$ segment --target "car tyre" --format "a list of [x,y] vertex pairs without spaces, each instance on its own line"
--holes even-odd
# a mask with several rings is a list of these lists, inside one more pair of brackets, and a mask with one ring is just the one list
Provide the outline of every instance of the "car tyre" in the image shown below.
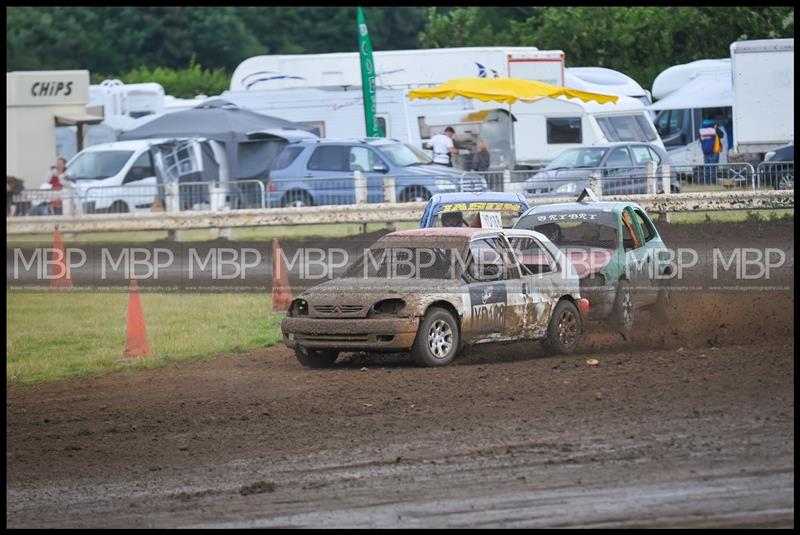
[[400,198],[400,202],[421,202],[430,200],[431,194],[426,188],[422,187],[410,187],[403,191]]
[[543,342],[545,350],[549,354],[560,355],[566,355],[572,353],[579,343],[582,331],[582,319],[580,313],[575,305],[571,301],[565,300],[561,300],[556,306],[549,322],[546,337]]
[[455,357],[461,344],[457,322],[451,313],[443,308],[434,307],[428,310],[420,325],[411,352],[412,360],[419,366],[433,367],[448,365]]
[[298,347],[294,349],[296,357],[302,366],[309,368],[329,368],[333,366],[340,352],[333,350],[321,350]]
[[129,208],[126,202],[120,201],[114,201],[109,209],[109,213],[129,213]]
[[610,322],[613,328],[617,330],[627,341],[630,337],[634,326],[636,309],[633,289],[629,282],[625,280],[620,280],[618,285],[615,299],[610,318]]
[[294,191],[290,191],[285,194],[281,201],[281,207],[304,207],[313,206],[313,202],[310,196],[307,192],[295,190]]

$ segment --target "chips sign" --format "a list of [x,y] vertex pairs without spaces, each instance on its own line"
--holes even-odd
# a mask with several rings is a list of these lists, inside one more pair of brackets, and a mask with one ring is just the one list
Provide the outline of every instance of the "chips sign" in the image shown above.
[[449,203],[441,205],[441,213],[464,211],[469,211],[512,212],[519,213],[522,209],[522,205],[519,203],[495,202],[474,201],[476,202],[462,203]]

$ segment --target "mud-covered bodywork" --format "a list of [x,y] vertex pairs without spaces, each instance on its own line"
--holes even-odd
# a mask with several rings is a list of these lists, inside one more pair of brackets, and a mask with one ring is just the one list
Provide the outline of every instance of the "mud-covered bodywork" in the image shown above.
[[569,259],[580,278],[580,289],[582,297],[588,298],[591,304],[590,320],[607,318],[612,311],[620,281],[625,281],[633,286],[636,292],[636,308],[651,306],[656,302],[658,290],[666,286],[670,278],[669,253],[655,226],[643,208],[634,203],[621,202],[586,201],[581,202],[541,205],[530,208],[516,223],[515,228],[538,231],[546,235]]
[[342,277],[311,288],[294,299],[281,326],[286,346],[316,349],[382,351],[406,351],[413,345],[421,321],[431,307],[445,308],[457,319],[461,344],[520,339],[539,339],[545,336],[552,311],[560,299],[568,299],[577,303],[580,298],[578,277],[565,256],[545,237],[536,232],[494,229],[438,228],[394,232],[377,241]]

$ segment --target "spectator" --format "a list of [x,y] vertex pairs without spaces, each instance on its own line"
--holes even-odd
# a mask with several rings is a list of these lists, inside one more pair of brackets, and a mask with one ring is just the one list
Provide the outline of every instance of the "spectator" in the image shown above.
[[453,155],[457,155],[458,151],[454,145],[453,139],[455,132],[453,128],[448,126],[443,133],[435,135],[431,138],[430,143],[433,153],[433,162],[439,164],[453,167]]
[[16,202],[13,201],[13,197],[24,190],[24,185],[23,181],[12,176],[7,175],[7,216],[12,215],[24,215],[24,211],[22,208],[22,203]]
[[484,140],[480,139],[476,145],[476,151],[473,153],[470,168],[471,171],[481,172],[482,171],[487,171],[490,165],[490,157],[491,157],[488,145]]
[[704,170],[704,174],[707,183],[716,184],[717,180],[717,166],[722,148],[722,140],[725,136],[723,130],[711,119],[705,119],[699,132],[701,148],[704,155],[704,163],[708,165]]
[[[45,183],[50,185],[50,189],[57,191],[62,189],[66,184],[66,180],[65,176],[66,172],[66,159],[59,157],[57,160],[56,166],[51,167]],[[59,198],[50,202],[54,213],[60,215],[62,212],[62,202]]]

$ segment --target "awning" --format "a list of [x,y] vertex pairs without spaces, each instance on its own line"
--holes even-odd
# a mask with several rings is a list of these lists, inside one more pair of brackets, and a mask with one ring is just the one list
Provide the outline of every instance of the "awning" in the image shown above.
[[81,124],[100,124],[105,118],[85,113],[76,112],[78,113],[60,113],[55,115],[56,126],[73,126]]
[[654,111],[672,109],[683,109],[729,107],[733,106],[731,72],[719,73],[700,74],[685,85],[647,108]]
[[561,96],[580,99],[586,102],[594,100],[601,104],[617,102],[618,96],[605,95],[572,89],[553,85],[542,82],[512,78],[459,78],[444,83],[434,88],[413,90],[408,93],[409,99],[454,98],[458,96],[478,99],[485,102],[491,101],[512,104],[518,100],[525,102],[530,102],[545,98],[555,98]]

